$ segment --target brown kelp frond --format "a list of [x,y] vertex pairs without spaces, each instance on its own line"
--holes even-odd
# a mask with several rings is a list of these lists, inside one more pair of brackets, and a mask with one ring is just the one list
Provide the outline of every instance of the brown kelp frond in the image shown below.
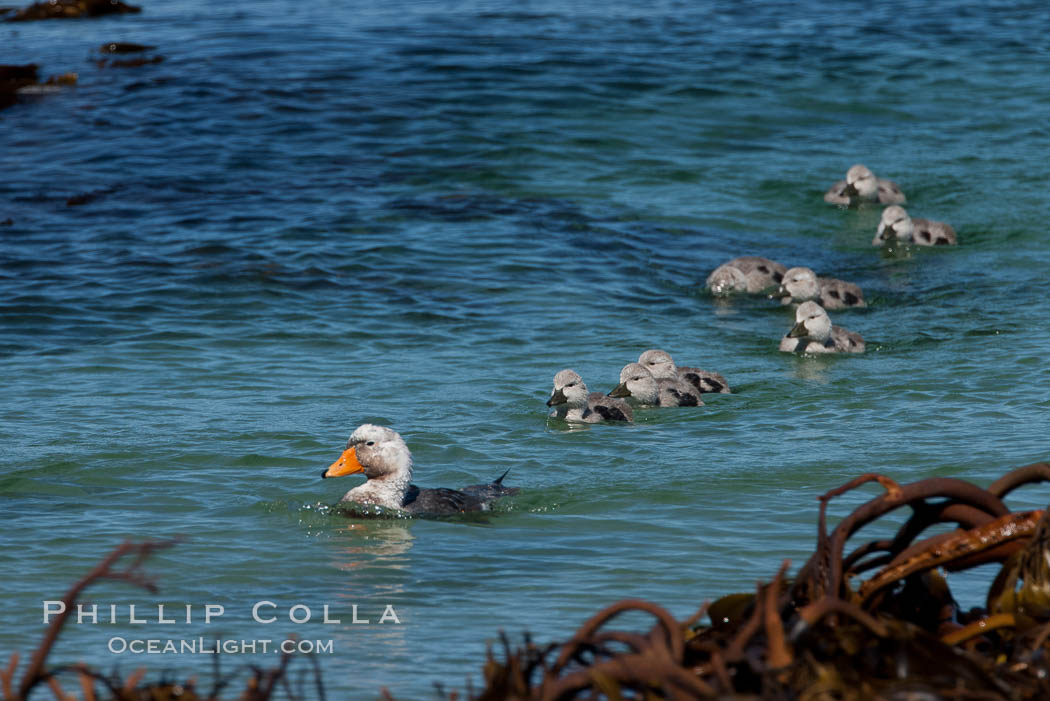
[[[1007,514],[1008,510],[998,497],[974,484],[956,478],[930,478],[902,486],[880,475],[867,474],[821,496],[821,531],[818,537],[818,549],[802,569],[796,579],[793,598],[801,602],[818,600],[826,594],[849,597],[849,589],[844,587],[843,550],[848,539],[860,528],[901,507],[908,506],[914,510],[928,508],[928,499],[944,499],[948,503],[968,506],[993,518]],[[867,502],[856,509],[839,523],[829,536],[823,534],[823,511],[831,498],[870,481],[878,481],[887,489],[886,493]]]
[[46,668],[46,660],[66,621],[74,609],[76,603],[83,591],[96,582],[105,579],[120,580],[151,591],[157,591],[154,582],[142,571],[141,566],[145,559],[158,550],[170,547],[178,541],[173,539],[162,541],[147,541],[140,543],[124,542],[116,548],[96,566],[70,588],[62,599],[63,609],[52,621],[43,639],[31,657],[28,667],[23,675],[17,691],[13,698],[20,699],[26,698],[33,687],[49,678]]
[[918,547],[904,551],[884,568],[860,587],[859,593],[861,601],[866,601],[881,589],[912,574],[940,567],[952,569],[951,565],[964,558],[968,558],[974,564],[983,564],[985,560],[977,560],[973,556],[988,552],[1005,543],[1022,538],[1030,538],[1035,531],[1036,522],[1043,514],[1042,510],[1008,514],[983,525],[969,530],[936,536]]
[[1050,463],[1040,462],[1017,468],[1007,473],[989,485],[988,491],[1000,499],[1019,487],[1034,483],[1045,482],[1050,482]]
[[[195,679],[179,682],[172,681],[144,682],[148,670],[140,667],[124,677],[116,673],[105,675],[82,664],[48,667],[47,660],[84,591],[98,581],[115,579],[152,592],[158,591],[154,579],[143,570],[143,564],[153,553],[177,544],[180,538],[167,540],[122,543],[72,586],[61,599],[61,610],[56,613],[16,686],[15,680],[21,655],[12,654],[4,668],[0,669],[0,697],[4,701],[27,701],[34,688],[43,685],[49,687],[56,701],[73,700],[79,698],[67,690],[59,678],[74,676],[82,701],[158,701],[164,699],[183,701],[218,701],[220,693],[239,672],[228,675],[219,674],[219,655],[214,656],[214,679],[211,691],[205,695],[196,688]],[[292,654],[284,652],[276,668],[251,667],[243,690],[234,697],[241,701],[266,701],[277,697],[294,701],[326,698],[319,667],[313,655]],[[293,658],[306,656],[312,662],[312,674],[299,674],[295,687],[288,671]],[[100,695],[99,686],[105,691]]]
[[[611,605],[586,621],[566,643],[541,650],[531,643],[513,651],[505,639],[502,663],[490,657],[485,667],[486,688],[469,698],[544,701],[579,699],[700,699],[745,698],[768,700],[955,699],[1050,699],[1050,519],[1043,510],[1010,512],[1001,499],[1017,487],[1050,480],[1050,463],[1037,463],[1010,472],[987,489],[957,478],[931,478],[904,485],[870,472],[820,496],[816,549],[792,581],[785,562],[770,582],[749,593],[726,595],[705,607],[711,624],[683,626],[658,606],[631,599]],[[988,606],[961,613],[942,572],[963,570],[991,562],[1005,563],[988,590]],[[832,498],[871,482],[878,482],[885,492],[857,507],[828,532],[825,509]],[[910,510],[892,536],[846,548],[853,534],[905,506]],[[606,625],[623,611],[643,611],[657,620],[647,633],[607,630]],[[929,534],[930,528],[946,525],[954,530]]]
[[1024,524],[1028,529],[1029,541],[1008,560],[989,593],[988,604],[989,611],[1002,611],[1039,620],[1050,620],[1050,515],[1050,510],[1030,512],[1029,520]]

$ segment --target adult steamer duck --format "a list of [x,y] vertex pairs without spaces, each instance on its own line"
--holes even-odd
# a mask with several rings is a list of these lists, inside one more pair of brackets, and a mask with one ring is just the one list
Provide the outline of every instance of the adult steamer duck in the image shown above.
[[389,428],[371,424],[363,424],[353,431],[342,454],[321,476],[325,478],[361,473],[366,477],[365,483],[350,489],[339,502],[379,507],[405,512],[409,515],[445,515],[489,510],[492,502],[503,496],[516,494],[520,489],[504,487],[502,483],[506,472],[491,483],[469,486],[459,490],[444,488],[421,488],[411,484],[413,463],[410,451],[400,435]]

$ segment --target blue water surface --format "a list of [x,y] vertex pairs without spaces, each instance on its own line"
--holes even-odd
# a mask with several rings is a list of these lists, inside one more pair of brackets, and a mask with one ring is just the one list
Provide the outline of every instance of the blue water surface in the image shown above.
[[[649,598],[684,619],[707,598],[751,589],[789,557],[797,568],[814,548],[817,496],[865,471],[907,480],[953,475],[985,484],[1009,468],[1049,457],[1050,401],[1046,152],[1050,152],[1050,8],[1037,2],[522,2],[144,2],[141,15],[0,25],[0,63],[39,63],[42,76],[77,71],[78,84],[0,111],[0,223],[0,430],[1,656],[31,653],[42,633],[43,608],[122,539],[186,537],[147,562],[157,595],[113,580],[88,591],[102,622],[69,625],[51,660],[209,678],[211,655],[113,653],[112,638],[330,640],[332,651],[317,655],[328,691],[374,699],[384,686],[401,699],[480,683],[486,645],[529,631],[540,641],[564,639],[598,608],[625,597]],[[360,478],[320,481],[354,427],[368,420],[400,430],[414,454],[418,485],[459,487],[501,475],[523,490],[486,520],[358,521],[329,508]],[[708,272],[735,255],[761,255],[861,284],[871,306],[832,315],[868,341],[864,356],[800,358],[776,350],[793,314],[765,298],[716,300],[702,289]],[[610,391],[622,366],[650,347],[727,376],[735,391],[695,409],[638,411],[636,424],[571,427],[545,418],[553,374],[570,366],[595,390]],[[961,245],[890,256],[870,246],[880,209],[841,210],[823,203],[821,194],[856,161],[899,183],[913,215],[950,221]],[[98,45],[114,40],[151,44],[164,61],[134,68],[99,66]],[[949,579],[961,600],[977,604],[995,571]],[[832,503],[833,520],[879,491],[872,485]],[[1048,489],[1033,486],[1010,497],[1015,508],[1044,506]],[[223,657],[224,670],[278,661],[272,653]],[[252,620],[253,604],[273,601],[274,624]],[[288,620],[294,605],[311,608],[309,624]],[[223,606],[226,613],[205,625],[205,606]],[[153,621],[129,623],[129,603]],[[179,622],[156,623],[158,603]],[[341,624],[321,623],[324,604]],[[378,622],[390,605],[400,621]]]

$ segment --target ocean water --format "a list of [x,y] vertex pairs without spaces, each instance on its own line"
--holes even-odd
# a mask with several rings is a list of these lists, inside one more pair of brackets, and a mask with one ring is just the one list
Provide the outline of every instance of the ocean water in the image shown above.
[[[0,658],[32,651],[43,632],[43,608],[122,539],[185,537],[146,563],[158,594],[108,580],[87,592],[101,619],[68,626],[51,660],[208,678],[215,655],[113,653],[114,639],[299,639],[331,644],[317,656],[327,690],[341,698],[376,698],[382,686],[406,700],[478,682],[487,644],[528,631],[539,641],[564,639],[597,609],[625,597],[645,597],[686,618],[707,598],[751,589],[789,557],[797,568],[814,547],[817,495],[867,471],[906,481],[949,474],[985,484],[1009,468],[1050,457],[1047,154],[1050,150],[1050,9],[1037,2],[575,2],[237,2],[145,1],[142,14],[81,21],[0,24],[0,63],[40,63],[43,76],[76,70],[79,84],[0,111],[0,222],[0,411]],[[369,420],[396,428],[413,451],[418,485],[459,487],[501,475],[523,491],[484,520],[353,521],[329,507],[361,479],[319,480],[354,427]],[[706,275],[728,257],[758,254],[860,283],[871,307],[831,315],[868,340],[864,356],[811,358],[776,351],[792,312],[762,298],[716,300],[701,289]],[[636,424],[570,428],[545,417],[553,374],[570,366],[595,390],[610,391],[623,365],[656,346],[686,364],[721,371],[736,390],[695,409],[639,411]],[[950,221],[962,245],[890,256],[870,246],[879,209],[841,210],[822,203],[823,191],[857,161],[904,188],[912,215]],[[96,47],[111,40],[153,44],[164,62],[134,68],[98,67]],[[951,577],[958,597],[976,603],[994,571]],[[222,656],[223,670],[277,662],[273,652]],[[1032,486],[1009,499],[1015,508],[1045,506],[1050,489]],[[833,503],[833,519],[879,491],[868,486]],[[177,613],[176,624],[156,623],[158,603]],[[207,605],[225,607],[209,625],[202,622]],[[130,623],[130,604],[151,623]],[[339,625],[320,622],[325,604]]]

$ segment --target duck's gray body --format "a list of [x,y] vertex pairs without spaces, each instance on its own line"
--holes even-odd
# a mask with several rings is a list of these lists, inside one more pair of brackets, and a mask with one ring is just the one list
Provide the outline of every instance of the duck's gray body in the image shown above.
[[507,473],[506,472],[491,483],[467,486],[460,490],[445,488],[420,488],[411,483],[404,494],[401,509],[413,515],[432,514],[436,515],[489,510],[491,503],[502,496],[513,495],[521,491],[517,488],[503,487],[502,482]]
[[678,376],[693,385],[701,394],[706,393],[731,393],[730,387],[724,376],[716,372],[703,370],[698,368],[677,366]]
[[706,286],[715,295],[725,295],[734,292],[744,292],[754,294],[761,293],[780,284],[783,275],[787,268],[782,264],[764,257],[754,256],[742,256],[723,263],[708,276]]

